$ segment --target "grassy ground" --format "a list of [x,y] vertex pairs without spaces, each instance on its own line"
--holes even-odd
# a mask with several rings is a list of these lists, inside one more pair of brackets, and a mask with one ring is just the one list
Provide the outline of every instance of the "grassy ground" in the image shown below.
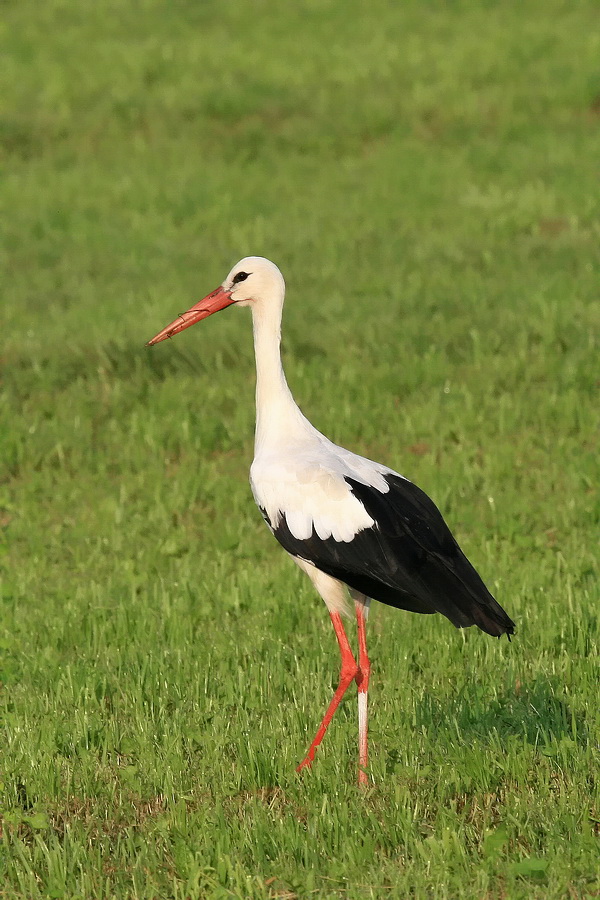
[[[7,898],[545,898],[599,897],[599,829],[598,588],[594,579],[598,357],[600,47],[595,0],[527,2],[232,2],[4,1],[2,12],[3,71],[0,92],[3,384],[0,407],[0,651],[1,781],[0,897]],[[337,651],[323,604],[265,530],[246,485],[253,440],[253,361],[248,316],[233,310],[148,352],[143,343],[177,313],[217,284],[235,260],[252,252],[273,257],[289,280],[284,346],[289,382],[305,412],[329,437],[402,470],[435,497],[473,560],[519,627],[513,644],[377,605],[372,614],[372,788],[356,788],[356,698],[346,700],[309,776],[294,774],[337,678]]]

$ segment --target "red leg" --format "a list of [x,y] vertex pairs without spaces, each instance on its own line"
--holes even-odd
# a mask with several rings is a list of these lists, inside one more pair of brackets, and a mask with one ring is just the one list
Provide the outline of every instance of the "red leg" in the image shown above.
[[368,761],[367,710],[368,687],[370,676],[370,662],[367,651],[366,632],[366,621],[368,613],[368,602],[356,600],[355,604],[357,620],[359,655],[359,668],[356,677],[358,689],[359,735],[359,784],[368,785],[367,767]]
[[341,672],[338,686],[306,756],[297,768],[297,771],[311,765],[317,748],[321,742],[340,702],[349,686],[359,673],[359,668],[352,653],[342,622],[340,614],[336,612],[330,613],[341,653]]

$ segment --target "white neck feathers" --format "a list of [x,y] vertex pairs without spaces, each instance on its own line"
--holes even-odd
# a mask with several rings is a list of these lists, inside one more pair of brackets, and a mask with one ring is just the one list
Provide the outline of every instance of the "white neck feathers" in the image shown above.
[[278,445],[298,437],[312,428],[297,406],[289,389],[282,366],[280,353],[282,305],[257,303],[252,309],[256,368],[256,417],[255,454],[273,445]]

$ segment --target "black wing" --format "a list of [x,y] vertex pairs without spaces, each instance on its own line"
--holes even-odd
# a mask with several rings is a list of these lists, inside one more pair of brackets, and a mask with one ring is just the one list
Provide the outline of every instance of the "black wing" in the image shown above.
[[291,554],[311,562],[319,569],[370,597],[399,608],[426,614],[441,612],[458,628],[475,624],[490,635],[513,634],[515,625],[487,589],[480,577],[461,550],[433,501],[417,486],[399,476],[391,474],[385,477],[390,489],[387,494],[347,477],[347,484],[375,522],[373,527],[359,531],[351,542],[338,542],[332,538],[320,539],[314,529],[311,538],[299,540],[291,533],[283,513],[273,532],[280,543]]

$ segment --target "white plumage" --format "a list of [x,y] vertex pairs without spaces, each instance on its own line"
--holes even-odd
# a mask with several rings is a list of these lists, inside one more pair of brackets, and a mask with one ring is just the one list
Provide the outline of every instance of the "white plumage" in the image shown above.
[[382,474],[393,474],[390,469],[338,447],[310,426],[313,433],[309,442],[299,450],[291,446],[276,454],[262,448],[255,457],[250,474],[250,481],[257,505],[266,512],[273,529],[277,528],[283,513],[292,534],[299,540],[309,539],[314,529],[320,539],[331,537],[338,542],[351,542],[362,529],[373,527],[375,523],[362,504],[352,492],[345,478],[351,478],[384,494],[390,489]]

